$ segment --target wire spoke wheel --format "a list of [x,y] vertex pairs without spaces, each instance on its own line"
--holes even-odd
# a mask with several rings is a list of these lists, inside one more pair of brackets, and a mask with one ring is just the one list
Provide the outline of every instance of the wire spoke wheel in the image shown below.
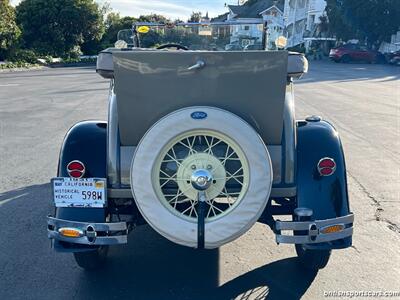
[[[232,241],[248,231],[260,217],[267,205],[271,190],[273,178],[272,164],[268,150],[260,136],[249,124],[235,114],[218,108],[210,107],[189,107],[175,111],[157,121],[145,134],[138,145],[133,156],[130,175],[132,194],[139,211],[150,226],[163,236],[175,243],[189,247],[213,249]],[[194,117],[202,115],[201,119]]]
[[179,217],[193,222],[197,222],[198,194],[199,190],[193,186],[193,174],[200,169],[209,173],[212,179],[209,186],[205,191],[206,199],[206,222],[214,220],[229,214],[242,200],[247,190],[249,181],[249,169],[245,155],[237,143],[230,138],[220,133],[209,130],[194,131],[180,135],[170,141],[161,152],[153,171],[153,185],[160,200],[166,208]]

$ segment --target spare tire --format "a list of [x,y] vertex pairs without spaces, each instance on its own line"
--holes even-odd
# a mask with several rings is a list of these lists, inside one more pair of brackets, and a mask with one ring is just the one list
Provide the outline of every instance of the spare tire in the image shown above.
[[197,213],[199,189],[194,185],[193,177],[197,171],[209,174],[207,178],[209,186],[205,192],[206,208],[204,234],[204,247],[208,249],[216,248],[237,238],[250,229],[262,214],[270,195],[273,176],[271,160],[267,149],[261,138],[253,128],[241,118],[229,112],[214,107],[192,107],[176,111],[164,117],[148,130],[137,147],[132,161],[131,172],[131,187],[137,206],[145,219],[155,230],[168,239],[178,244],[196,248],[198,244],[198,217]]

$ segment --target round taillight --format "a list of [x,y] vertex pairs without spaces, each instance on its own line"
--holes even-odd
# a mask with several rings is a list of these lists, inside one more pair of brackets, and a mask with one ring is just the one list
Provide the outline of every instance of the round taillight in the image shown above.
[[84,176],[85,172],[85,167],[83,163],[81,161],[75,160],[76,161],[71,161],[67,166],[67,171],[71,178],[81,178]]
[[331,158],[322,158],[319,162],[317,167],[318,169],[319,174],[322,176],[329,176],[333,174],[336,170],[336,165],[335,161]]

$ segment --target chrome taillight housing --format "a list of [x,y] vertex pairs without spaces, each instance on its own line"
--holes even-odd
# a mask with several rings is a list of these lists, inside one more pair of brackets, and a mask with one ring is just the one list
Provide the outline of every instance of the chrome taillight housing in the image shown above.
[[321,176],[329,176],[333,175],[336,170],[336,163],[334,159],[327,157],[323,158],[318,162],[317,168],[320,175]]
[[85,166],[82,162],[78,160],[73,160],[75,161],[71,161],[67,166],[67,171],[70,177],[73,178],[82,178],[85,174]]

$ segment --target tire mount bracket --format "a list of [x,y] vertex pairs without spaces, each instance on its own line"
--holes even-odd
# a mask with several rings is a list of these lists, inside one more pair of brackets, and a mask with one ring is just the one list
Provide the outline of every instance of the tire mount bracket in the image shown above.
[[206,196],[205,191],[199,191],[198,196],[198,213],[197,211],[198,217],[198,235],[197,239],[198,243],[197,249],[204,249],[205,243],[205,227],[206,207]]

